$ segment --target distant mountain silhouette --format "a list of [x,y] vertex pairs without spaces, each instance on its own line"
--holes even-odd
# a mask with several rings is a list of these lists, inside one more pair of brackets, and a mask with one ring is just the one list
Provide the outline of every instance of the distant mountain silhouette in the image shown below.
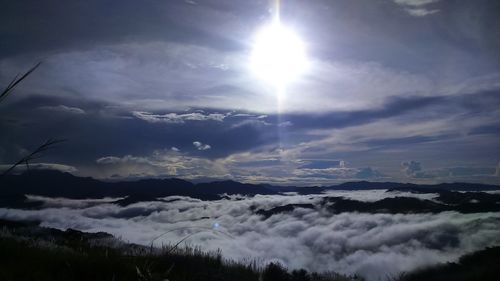
[[402,191],[430,193],[430,191],[433,193],[444,190],[455,191],[484,191],[499,190],[500,186],[472,183],[452,183],[428,184],[397,183],[393,182],[377,182],[360,181],[356,182],[348,182],[333,186],[327,187],[328,190],[362,190],[385,189]]
[[192,193],[194,186],[192,183],[178,179],[152,179],[124,182],[106,182],[87,177],[77,177],[69,173],[65,173],[53,170],[31,170],[19,175],[10,175],[0,179],[0,194],[33,194],[51,197],[62,197],[78,199],[87,198],[100,198],[108,196],[118,197],[131,195],[136,196],[146,195],[153,196],[166,196],[176,194],[188,195]]
[[24,202],[26,194],[37,195],[49,197],[62,197],[74,199],[113,197],[128,197],[116,202],[121,205],[127,205],[137,202],[175,195],[186,196],[207,200],[219,199],[222,193],[233,194],[251,195],[260,194],[275,194],[278,193],[261,185],[246,184],[230,181],[218,181],[220,182],[194,184],[184,180],[174,178],[168,179],[146,179],[134,181],[112,182],[107,182],[85,177],[78,177],[71,174],[53,170],[30,170],[20,175],[9,175],[0,179],[0,206],[7,206],[14,207],[18,206],[33,207],[37,205]]
[[402,197],[386,198],[372,202],[368,202],[349,199],[341,197],[326,197],[316,206],[309,204],[290,204],[279,206],[266,210],[251,210],[260,215],[265,219],[277,214],[291,212],[297,208],[316,209],[323,209],[335,214],[347,212],[372,213],[386,213],[395,214],[400,213],[404,214],[427,213],[438,213],[446,211],[454,211],[462,213],[500,212],[500,194],[490,194],[481,192],[467,193],[451,191],[442,191],[435,201],[430,200],[426,200],[410,197]]
[[248,184],[227,180],[229,181],[219,181],[208,183],[202,183],[195,185],[195,191],[200,194],[224,194],[224,193],[233,195],[234,194],[250,195],[263,194],[263,195],[270,194],[274,194],[278,193],[271,188],[267,185],[262,185]]
[[147,179],[132,181],[111,182],[98,180],[88,177],[78,177],[71,174],[53,170],[31,170],[19,175],[8,175],[0,178],[0,206],[11,206],[37,207],[35,202],[25,202],[25,194],[30,194],[51,197],[62,197],[76,199],[112,197],[128,197],[115,203],[125,205],[174,195],[185,196],[207,200],[220,199],[222,194],[238,194],[250,196],[258,194],[277,194],[285,192],[296,192],[300,194],[315,194],[330,190],[359,190],[384,189],[423,193],[438,193],[443,202],[449,204],[458,201],[469,201],[474,200],[484,202],[492,199],[483,193],[471,192],[460,195],[445,192],[453,190],[468,191],[491,190],[500,190],[499,186],[479,184],[461,183],[449,183],[433,185],[420,185],[405,183],[379,182],[350,182],[328,187],[317,187],[274,186],[266,184],[249,184],[232,181],[220,181],[194,184],[188,181],[176,178],[164,179]]

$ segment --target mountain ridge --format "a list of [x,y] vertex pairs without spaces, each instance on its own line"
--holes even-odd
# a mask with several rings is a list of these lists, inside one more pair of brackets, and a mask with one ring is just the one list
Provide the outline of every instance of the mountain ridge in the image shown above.
[[443,183],[431,185],[425,185],[409,183],[381,182],[370,182],[364,181],[343,183],[338,185],[302,187],[292,186],[275,186],[267,184],[259,184],[243,183],[231,180],[217,181],[206,183],[193,183],[179,178],[151,179],[143,179],[132,181],[109,182],[87,177],[79,177],[66,172],[51,170],[30,170],[18,175],[7,175],[0,179],[0,206],[10,205],[15,202],[26,199],[25,195],[29,194],[50,197],[62,197],[74,199],[113,197],[128,197],[121,203],[126,204],[152,199],[176,195],[187,196],[204,200],[211,200],[220,199],[221,194],[234,195],[238,194],[252,196],[259,194],[264,195],[280,194],[286,192],[295,192],[301,194],[316,194],[327,191],[334,190],[378,190],[403,191],[421,193],[442,193],[446,191],[477,191],[500,190],[500,186],[492,185],[465,183]]

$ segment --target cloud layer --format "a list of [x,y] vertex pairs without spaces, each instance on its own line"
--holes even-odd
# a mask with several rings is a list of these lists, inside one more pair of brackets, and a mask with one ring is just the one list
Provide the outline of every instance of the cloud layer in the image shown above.
[[[279,261],[292,268],[304,268],[317,271],[334,270],[340,272],[361,274],[373,280],[428,265],[455,260],[462,254],[500,243],[499,235],[500,217],[499,213],[469,214],[465,215],[452,212],[433,214],[416,214],[402,215],[345,213],[333,215],[320,209],[296,209],[291,212],[278,214],[265,220],[251,210],[266,209],[292,203],[314,203],[326,195],[288,196],[265,196],[259,195],[253,198],[243,198],[236,196],[216,201],[204,201],[176,196],[165,198],[166,202],[142,202],[123,207],[107,203],[107,199],[100,201],[88,201],[35,198],[30,199],[45,201],[45,208],[39,211],[0,209],[0,218],[41,220],[45,226],[61,228],[74,228],[86,231],[106,231],[132,242],[148,245],[157,237],[168,232],[156,240],[155,244],[174,243],[189,234],[204,230],[188,239],[188,244],[201,246],[205,250],[222,250],[225,256],[240,260],[257,259],[262,262]],[[360,200],[373,200],[387,196],[399,196],[403,194],[389,194],[377,191],[365,191],[360,193],[352,192],[344,194]]]

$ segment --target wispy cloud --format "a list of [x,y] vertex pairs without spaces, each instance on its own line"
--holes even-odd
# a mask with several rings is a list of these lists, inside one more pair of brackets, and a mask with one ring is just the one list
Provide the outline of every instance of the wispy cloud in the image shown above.
[[442,1],[440,0],[393,0],[396,4],[401,5],[405,10],[407,12],[411,15],[417,17],[422,17],[433,14],[437,13],[441,10],[437,9],[430,9],[427,7],[431,4],[436,3]]
[[401,163],[402,171],[406,176],[410,178],[429,179],[437,179],[441,180],[452,179],[456,181],[468,180],[480,178],[490,178],[494,181],[494,178],[497,174],[498,164],[497,167],[492,166],[488,167],[482,166],[468,166],[445,167],[430,169],[424,169],[420,162],[411,160],[412,161],[405,161]]
[[200,112],[186,113],[181,113],[153,114],[153,113],[138,111],[131,112],[135,117],[148,122],[155,123],[163,122],[164,123],[183,123],[186,121],[217,121],[222,122],[226,116],[225,114],[215,113],[204,113]]
[[[248,153],[236,153],[224,158],[210,160],[202,157],[185,154],[171,149],[155,151],[151,156],[136,156],[128,155],[121,157],[111,156],[101,157],[95,161],[102,166],[98,169],[100,176],[106,178],[119,176],[123,178],[153,176],[174,176],[189,179],[231,179],[244,182],[257,183],[292,184],[304,185],[321,184],[326,185],[341,181],[366,179],[377,180],[382,179],[386,176],[372,167],[348,167],[344,160],[334,167],[320,167],[316,165],[306,165],[310,160],[297,160],[289,159],[294,152],[271,149],[260,152]],[[196,141],[192,144],[197,150],[204,151],[211,149],[209,145]]]
[[[29,170],[30,169],[47,170],[57,170],[63,172],[74,173],[78,172],[78,169],[74,166],[57,163],[29,163]],[[27,171],[28,167],[24,165],[18,165],[13,171],[14,173]],[[2,171],[10,168],[12,166],[10,165],[0,164],[0,171]]]
[[211,146],[207,144],[204,144],[198,141],[194,141],[193,144],[198,150],[206,150],[211,149]]
[[396,3],[401,5],[414,6],[424,6],[429,4],[434,3],[441,1],[442,0],[392,0]]
[[58,112],[73,114],[83,114],[87,113],[82,109],[77,107],[73,107],[62,105],[58,105],[56,106],[40,106],[39,109],[44,110],[48,110]]
[[[126,155],[121,157],[113,156],[107,156],[96,159],[96,163],[100,166],[95,172],[98,177],[105,178],[132,178],[155,177],[179,177],[187,179],[209,178],[209,177],[222,179],[229,178],[229,175],[225,165],[219,160],[211,160],[197,156],[191,156],[180,153],[182,152],[170,149],[156,150],[151,155],[141,156]],[[200,148],[204,145],[200,143]]]
[[437,13],[441,10],[435,9],[430,10],[423,8],[407,8],[406,11],[411,15],[417,17],[422,17],[433,14]]

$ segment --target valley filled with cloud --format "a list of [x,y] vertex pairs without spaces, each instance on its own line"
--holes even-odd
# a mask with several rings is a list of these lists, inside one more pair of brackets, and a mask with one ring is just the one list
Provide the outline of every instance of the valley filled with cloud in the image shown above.
[[[225,257],[241,261],[255,260],[262,264],[273,261],[277,261],[292,269],[304,268],[313,271],[333,271],[364,276],[371,280],[377,280],[426,266],[457,260],[460,256],[491,246],[500,245],[500,212],[490,212],[463,214],[453,211],[433,213],[413,213],[406,214],[345,212],[336,214],[331,212],[321,202],[328,197],[339,197],[366,202],[373,202],[386,198],[409,197],[436,201],[437,194],[420,194],[396,191],[370,190],[366,191],[334,191],[313,195],[258,195],[251,197],[236,195],[226,196],[222,199],[209,201],[180,196],[170,196],[157,201],[140,202],[122,206],[115,201],[121,198],[90,199],[85,200],[28,196],[29,201],[43,203],[39,210],[0,208],[1,219],[41,221],[42,226],[64,229],[71,228],[88,232],[108,232],[126,241],[148,246],[152,244],[158,246],[175,243],[189,236],[183,243],[209,251],[221,250]],[[291,209],[268,216],[259,215],[259,210],[266,210],[292,204],[303,204]]]

